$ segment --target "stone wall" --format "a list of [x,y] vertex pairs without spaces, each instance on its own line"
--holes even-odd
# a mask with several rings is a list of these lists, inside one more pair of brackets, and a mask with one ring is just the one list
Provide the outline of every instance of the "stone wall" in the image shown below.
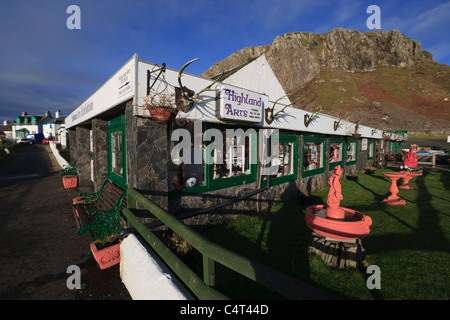
[[99,119],[92,119],[93,143],[93,150],[94,172],[94,190],[97,191],[101,186],[108,176],[108,168],[107,133],[107,121]]
[[136,189],[164,209],[168,210],[168,168],[170,157],[167,129],[167,125],[159,124],[148,118],[130,116],[132,113],[132,104],[126,107],[127,131],[127,154],[128,176],[128,186]]
[[77,168],[78,176],[78,185],[82,187],[88,186],[92,186],[91,175],[91,166],[90,162],[91,158],[90,153],[90,129],[86,127],[76,127],[76,129],[71,131],[70,136],[70,154],[72,161],[76,161],[75,167]]

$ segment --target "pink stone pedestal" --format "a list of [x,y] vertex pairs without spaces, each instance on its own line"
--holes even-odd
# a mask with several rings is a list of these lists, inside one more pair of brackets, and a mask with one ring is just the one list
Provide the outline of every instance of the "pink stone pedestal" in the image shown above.
[[399,179],[404,177],[404,173],[402,172],[386,172],[382,174],[387,177],[391,180],[391,185],[389,191],[392,193],[388,197],[382,201],[384,202],[391,205],[407,205],[406,201],[397,196],[399,190],[397,186],[397,182]]
[[407,172],[405,172],[403,178],[403,184],[397,188],[408,189],[414,189],[413,187],[409,185],[409,181],[414,177],[423,175],[421,173]]

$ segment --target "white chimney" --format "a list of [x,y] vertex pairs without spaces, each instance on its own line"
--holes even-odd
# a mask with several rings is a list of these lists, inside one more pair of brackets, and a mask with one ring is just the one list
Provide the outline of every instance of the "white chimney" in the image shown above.
[[7,119],[6,118],[3,122],[4,127],[5,126],[9,124],[9,120]]
[[60,117],[60,110],[57,110],[55,113],[55,117],[56,119]]

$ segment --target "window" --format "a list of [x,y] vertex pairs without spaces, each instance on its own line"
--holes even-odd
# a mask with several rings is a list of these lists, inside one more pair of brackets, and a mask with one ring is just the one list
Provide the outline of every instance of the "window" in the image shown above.
[[369,160],[374,159],[375,149],[375,141],[373,140],[369,140],[368,144],[368,148],[367,159]]
[[326,138],[304,136],[303,141],[302,171],[302,176],[305,177],[325,172],[326,154]]
[[[202,139],[195,139],[194,132],[194,122],[189,122],[183,127],[178,126],[176,123],[173,123],[173,129],[175,130],[181,128],[188,130],[189,136],[194,140],[190,142],[192,147],[190,154],[190,163],[175,164],[174,162],[180,160],[185,157],[184,150],[181,150],[179,155],[176,155],[174,161],[170,161],[170,178],[169,190],[182,190],[188,188],[192,191],[198,190],[202,192],[198,187],[202,187],[205,186],[205,166],[203,161],[199,164],[195,164],[195,159],[194,147],[202,148],[202,157],[204,151],[205,145],[203,142],[199,145],[193,145],[197,140],[202,141]],[[177,143],[178,142],[171,142],[171,151]],[[203,134],[203,126],[201,132],[196,134]]]
[[[279,143],[279,154],[278,159],[275,159],[276,164],[278,167],[276,174],[271,177],[271,185],[276,185],[288,182],[289,181],[297,179],[298,149],[298,136],[292,135],[281,135],[278,137]],[[267,178],[265,175],[263,178],[262,186],[265,186],[267,183]]]
[[[211,187],[215,189],[225,188],[257,181],[256,180],[257,160],[256,146],[257,142],[257,135],[255,129],[247,129],[247,131],[243,128],[230,127],[226,128],[220,126],[216,128],[219,129],[222,135],[222,150],[211,150],[208,148],[207,152],[211,152],[214,157],[214,163],[207,166],[211,179]],[[242,129],[243,135],[234,134],[236,129]]]
[[346,165],[351,165],[356,164],[357,158],[357,154],[358,140],[354,139],[348,139],[346,146]]
[[[256,130],[252,129],[239,128],[234,126],[215,125],[207,124],[207,127],[203,126],[200,133],[195,132],[195,124],[191,122],[182,127],[190,132],[190,137],[194,137],[195,134],[202,134],[202,136],[210,130],[215,130],[216,134],[220,132],[221,143],[216,144],[221,148],[215,149],[212,142],[192,138],[190,154],[192,159],[191,163],[186,163],[176,164],[171,160],[170,181],[169,189],[173,190],[172,195],[186,195],[190,193],[200,193],[249,183],[256,182],[257,160],[257,137]],[[195,152],[201,147],[201,163],[195,163],[194,158]],[[244,135],[232,134],[236,129],[242,129]],[[206,155],[211,155],[211,163],[205,162]],[[184,150],[181,149],[176,157],[182,158]],[[176,141],[171,143],[171,149],[180,142]],[[194,145],[194,142],[202,141],[201,145]],[[173,129],[179,128],[174,122]]]
[[343,157],[344,151],[345,146],[344,139],[335,138],[331,138],[330,141],[329,152],[330,150],[329,157],[330,162],[329,167],[330,171],[331,170],[338,165],[343,165]]
[[108,154],[108,178],[113,182],[123,189],[127,189],[126,161],[125,121],[125,116],[122,115],[108,122],[107,134]]

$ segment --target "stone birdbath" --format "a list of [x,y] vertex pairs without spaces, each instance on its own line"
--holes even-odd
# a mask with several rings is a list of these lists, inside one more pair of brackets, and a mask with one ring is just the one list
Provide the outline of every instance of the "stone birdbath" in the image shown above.
[[414,177],[421,176],[422,174],[423,173],[411,172],[407,171],[405,172],[404,173],[403,179],[403,183],[400,187],[399,185],[398,188],[407,189],[414,189],[413,187],[409,185],[409,181]]
[[362,245],[362,237],[368,235],[370,231],[369,227],[372,223],[371,218],[355,210],[347,208],[340,207],[340,202],[343,198],[341,191],[341,185],[339,180],[342,174],[341,166],[336,166],[329,180],[330,188],[327,199],[327,205],[314,205],[306,208],[305,220],[307,225],[312,231],[310,243],[308,247],[308,251],[314,253],[325,262],[328,267],[340,269],[351,268],[360,268],[366,265],[365,259],[366,252]]
[[372,223],[371,218],[355,210],[347,208],[340,207],[340,202],[343,198],[341,191],[341,185],[339,180],[342,173],[340,165],[335,167],[332,175],[329,180],[330,188],[327,199],[327,205],[314,205],[306,208],[305,220],[308,227],[318,234],[325,237],[336,240],[349,241],[357,239],[368,235],[370,231],[369,227]]
[[391,193],[387,198],[382,201],[384,202],[391,205],[406,205],[406,201],[402,199],[397,195],[399,191],[398,187],[397,186],[397,182],[400,178],[404,178],[406,172],[385,172],[382,174],[391,180],[391,185],[389,190]]

